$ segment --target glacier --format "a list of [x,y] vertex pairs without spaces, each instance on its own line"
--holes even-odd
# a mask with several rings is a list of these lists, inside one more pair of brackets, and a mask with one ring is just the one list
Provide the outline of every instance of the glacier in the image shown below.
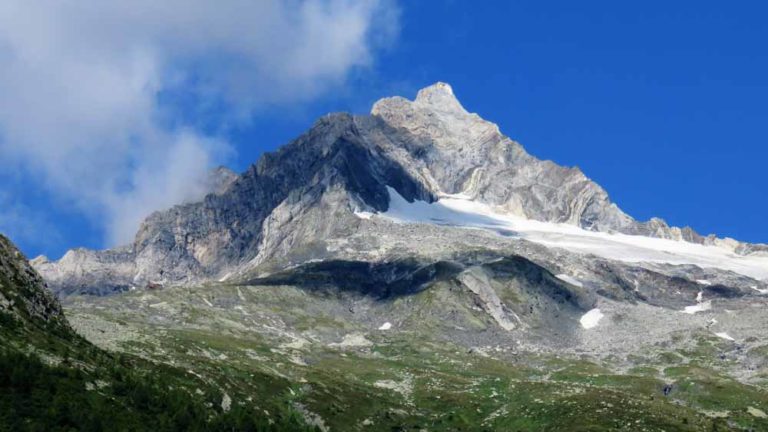
[[683,241],[624,234],[590,231],[575,225],[537,221],[500,211],[487,204],[471,199],[465,194],[441,194],[435,203],[416,200],[410,203],[393,188],[387,186],[390,201],[388,210],[377,215],[398,223],[424,223],[472,229],[488,230],[511,239],[522,239],[550,247],[563,248],[573,252],[596,255],[603,258],[626,262],[644,262],[680,265],[687,264],[730,271],[760,280],[768,279],[768,256],[741,256],[724,247],[698,244]]

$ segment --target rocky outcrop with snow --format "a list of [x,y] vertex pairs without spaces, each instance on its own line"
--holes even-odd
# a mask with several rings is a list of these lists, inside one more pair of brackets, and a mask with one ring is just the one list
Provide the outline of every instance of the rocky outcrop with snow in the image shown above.
[[87,292],[102,293],[155,284],[183,284],[240,277],[266,271],[274,271],[297,262],[363,255],[372,260],[420,254],[423,245],[403,239],[396,249],[381,248],[382,239],[373,236],[371,215],[386,214],[392,204],[390,189],[407,202],[436,203],[443,197],[458,197],[510,217],[575,227],[587,231],[645,236],[713,246],[735,254],[758,256],[765,253],[764,247],[699,235],[689,228],[674,228],[657,218],[646,222],[636,221],[611,202],[606,192],[579,170],[534,158],[518,143],[503,135],[497,126],[464,109],[448,84],[439,83],[421,90],[413,101],[401,97],[385,98],[375,104],[370,115],[330,114],[319,119],[308,132],[275,152],[264,154],[259,161],[239,176],[222,169],[216,171],[218,180],[205,200],[154,213],[145,220],[131,245],[110,251],[71,251],[56,263],[40,257],[32,263],[58,292]]

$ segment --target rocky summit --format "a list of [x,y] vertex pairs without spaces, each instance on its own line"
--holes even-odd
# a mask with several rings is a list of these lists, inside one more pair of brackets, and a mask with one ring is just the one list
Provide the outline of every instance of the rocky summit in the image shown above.
[[768,303],[768,248],[670,226],[659,218],[638,222],[610,200],[607,192],[578,169],[535,158],[492,123],[465,109],[447,83],[437,83],[418,92],[414,100],[394,96],[376,102],[369,115],[327,114],[304,134],[237,175],[220,168],[213,175],[211,191],[201,202],[186,203],[149,215],[130,244],[106,251],[72,250],[56,262],[40,256],[31,262],[61,299],[75,329],[97,346],[183,369],[220,390],[223,406],[261,407],[265,402],[286,404],[308,424],[322,430],[751,430],[768,428],[768,321],[763,310]]

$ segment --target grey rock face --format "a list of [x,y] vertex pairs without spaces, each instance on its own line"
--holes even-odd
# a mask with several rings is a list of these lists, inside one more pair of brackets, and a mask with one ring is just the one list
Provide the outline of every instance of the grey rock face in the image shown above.
[[389,135],[391,145],[408,151],[403,164],[424,174],[437,193],[462,194],[499,207],[505,211],[536,220],[569,223],[596,230],[630,231],[635,229],[635,222],[609,201],[607,193],[583,174],[579,169],[559,166],[550,161],[541,161],[528,154],[520,144],[501,134],[496,125],[464,110],[447,84],[439,83],[420,91],[414,102],[399,97],[384,99],[376,103],[372,112],[396,132]]
[[127,290],[134,286],[134,279],[136,271],[135,255],[129,247],[101,251],[95,251],[84,249],[74,249],[67,252],[60,260],[53,262],[42,256],[34,259],[30,262],[33,267],[44,276],[50,288],[59,295],[82,294],[104,295]]
[[[654,218],[647,222],[636,221],[611,202],[606,191],[588,178],[577,168],[564,167],[549,161],[542,161],[528,154],[520,144],[503,135],[496,125],[466,111],[455,97],[450,86],[443,82],[420,90],[414,102],[400,97],[382,99],[373,106],[372,115],[381,119],[394,130],[378,142],[380,146],[401,155],[401,163],[413,171],[422,174],[435,193],[460,194],[496,206],[501,210],[539,221],[573,224],[589,230],[632,234],[686,241],[694,243],[736,247],[737,242],[699,235],[690,228],[669,227],[662,219]],[[371,130],[369,136],[378,137],[377,131]]]
[[755,244],[739,243],[737,247],[735,248],[735,252],[740,255],[747,255],[768,256],[768,245],[764,244]]
[[[300,259],[332,259],[347,253],[333,245],[343,238],[364,238],[370,227],[353,214],[360,211],[387,211],[389,203],[388,185],[408,200],[434,201],[446,194],[460,194],[507,212],[536,220],[572,224],[591,230],[644,235],[726,247],[740,254],[764,253],[762,247],[698,235],[689,228],[670,227],[660,218],[638,223],[611,202],[605,190],[585,176],[578,168],[568,168],[530,156],[518,143],[501,134],[497,126],[464,109],[447,84],[439,83],[421,90],[414,101],[398,97],[382,99],[374,105],[371,115],[330,114],[319,119],[307,133],[275,152],[265,154],[241,176],[221,168],[213,174],[211,193],[200,202],[185,204],[150,215],[141,226],[132,245],[109,251],[72,251],[56,263],[41,258],[32,263],[60,293],[81,292],[105,293],[148,284],[185,284],[247,275],[259,269],[273,271]],[[422,244],[404,244],[397,254],[404,256],[419,254]],[[360,241],[356,252],[375,256],[374,241]]]

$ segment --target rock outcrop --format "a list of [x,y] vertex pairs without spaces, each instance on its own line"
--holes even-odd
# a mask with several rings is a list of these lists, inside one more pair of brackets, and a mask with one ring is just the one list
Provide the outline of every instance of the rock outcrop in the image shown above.
[[3,320],[2,326],[8,326],[10,322],[32,328],[54,330],[69,332],[70,328],[64,316],[58,300],[47,290],[44,280],[31,266],[25,256],[4,236],[0,234],[0,316]]

